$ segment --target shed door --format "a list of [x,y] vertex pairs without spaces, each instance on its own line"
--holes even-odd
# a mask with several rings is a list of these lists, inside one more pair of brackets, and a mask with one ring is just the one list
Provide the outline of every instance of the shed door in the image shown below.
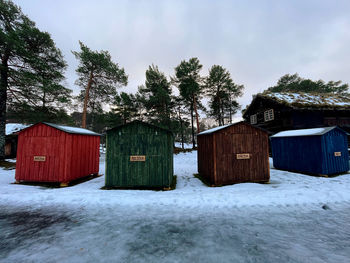
[[26,152],[24,157],[25,159],[25,166],[27,171],[25,172],[27,179],[25,180],[35,181],[52,182],[56,182],[60,181],[59,177],[64,175],[60,174],[60,165],[62,165],[59,161],[60,148],[59,144],[57,140],[60,137],[27,137],[25,141],[26,147],[25,145]]
[[129,186],[139,186],[150,187],[161,186],[163,182],[162,181],[162,169],[164,161],[161,155],[157,154],[149,154],[145,153],[145,161],[130,161],[127,155],[128,160],[129,174],[127,181]]
[[218,134],[216,141],[217,149],[217,166],[216,164],[217,172],[217,180],[219,184],[240,182],[259,181],[266,180],[267,172],[267,146],[263,139],[257,134]]
[[[164,144],[168,143],[164,135],[151,136],[145,133],[143,134],[123,134],[123,137],[119,136],[115,141],[111,137],[111,143],[115,143],[115,150],[110,151],[112,156],[107,157],[113,159],[115,165],[111,165],[109,169],[118,171],[114,174],[112,171],[113,180],[112,184],[119,186],[128,187],[140,186],[147,187],[156,187],[164,185],[167,172],[168,167],[166,166],[167,162],[164,152],[164,148],[167,148],[160,144]],[[137,161],[137,157],[145,157],[144,161],[141,160]],[[134,161],[130,160],[131,156],[135,157]]]

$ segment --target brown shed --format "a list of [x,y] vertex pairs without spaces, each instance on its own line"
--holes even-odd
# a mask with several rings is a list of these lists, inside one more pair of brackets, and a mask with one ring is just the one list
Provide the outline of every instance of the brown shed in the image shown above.
[[265,182],[269,181],[269,156],[268,133],[264,130],[255,127],[245,122],[238,122],[238,123],[222,126],[205,131],[198,134],[198,169],[199,175],[213,185],[223,185],[246,182]]

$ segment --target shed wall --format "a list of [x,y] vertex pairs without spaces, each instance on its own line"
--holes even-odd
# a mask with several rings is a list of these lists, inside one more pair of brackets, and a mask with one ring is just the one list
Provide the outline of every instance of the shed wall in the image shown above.
[[[323,174],[331,175],[334,174],[341,173],[345,172],[349,170],[349,155],[347,147],[348,143],[347,140],[347,136],[342,132],[337,129],[335,129],[322,136],[322,156],[323,160],[322,165]],[[335,156],[335,152],[340,152],[342,156]]]
[[308,173],[315,174],[322,174],[322,160],[321,136],[303,136],[299,137],[283,137],[271,138],[272,151],[273,159],[273,164],[276,169],[288,170],[291,171]]
[[209,182],[213,184],[215,183],[214,154],[214,148],[213,135],[203,135],[197,137],[198,145],[197,157],[198,161],[197,160],[198,168],[198,173]]
[[[107,132],[106,177],[106,186],[111,187],[124,187],[128,188],[137,187],[170,187],[173,177],[173,138],[171,134],[161,129],[154,128],[142,123],[132,123]],[[130,156],[145,156],[145,161],[130,161]]]
[[[67,182],[92,174],[98,173],[99,159],[99,136],[91,136],[74,134],[70,134],[51,127],[44,124],[38,124],[27,129],[19,133],[18,140],[18,146],[16,168],[16,181],[47,182]],[[45,161],[34,161],[34,156],[45,156]]]
[[[267,133],[248,124],[244,123],[239,123],[206,135],[198,135],[198,168],[200,175],[209,180],[211,184],[218,185],[246,182],[264,182],[269,181],[269,162],[268,158],[269,150]],[[236,154],[249,154],[249,159],[238,159]]]
[[86,176],[92,174],[98,174],[99,170],[99,156],[100,136],[93,136],[73,134],[67,134],[67,142],[69,142],[67,149],[67,156],[71,157],[67,160],[67,171],[68,171],[66,180],[69,181]]
[[[243,124],[235,125],[214,134],[216,143],[216,169],[217,173],[216,178],[216,184],[226,184],[246,182],[264,182],[269,181],[269,162],[268,158],[269,154],[268,138],[268,134],[249,125]],[[250,159],[237,159],[237,154],[243,154],[246,153],[250,155]]]
[[[16,166],[16,181],[29,181],[52,182],[62,181],[65,177],[65,158],[66,134],[63,132],[43,124],[39,124],[21,132],[18,137],[18,146]],[[34,156],[45,156],[45,161],[34,161]]]
[[[318,175],[330,175],[345,172],[349,170],[349,157],[347,149],[347,135],[338,129],[334,129],[325,134],[316,136],[274,137],[271,138],[272,151],[273,155],[273,163],[275,168],[285,170]],[[334,152],[341,152],[341,156],[335,156]]]

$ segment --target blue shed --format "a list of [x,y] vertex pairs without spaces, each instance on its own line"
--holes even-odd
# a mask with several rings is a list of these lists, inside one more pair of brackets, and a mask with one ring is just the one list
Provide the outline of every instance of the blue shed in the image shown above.
[[347,147],[347,133],[338,127],[332,127],[318,128],[297,130],[283,131],[271,136],[271,143],[273,160],[273,164],[276,169],[285,170],[317,175],[331,175],[343,173],[349,170],[349,155]]

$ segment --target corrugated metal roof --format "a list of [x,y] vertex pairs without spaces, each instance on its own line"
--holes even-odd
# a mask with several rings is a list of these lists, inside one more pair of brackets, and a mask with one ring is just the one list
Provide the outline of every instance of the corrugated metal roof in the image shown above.
[[75,134],[88,135],[99,136],[101,135],[97,133],[89,130],[87,129],[75,127],[69,126],[60,125],[46,122],[42,122],[45,124],[52,127],[63,131],[68,133]]
[[314,128],[308,129],[290,130],[280,132],[270,137],[286,137],[305,136],[315,136],[322,135],[336,128],[337,128],[337,126],[334,126],[330,127]]

